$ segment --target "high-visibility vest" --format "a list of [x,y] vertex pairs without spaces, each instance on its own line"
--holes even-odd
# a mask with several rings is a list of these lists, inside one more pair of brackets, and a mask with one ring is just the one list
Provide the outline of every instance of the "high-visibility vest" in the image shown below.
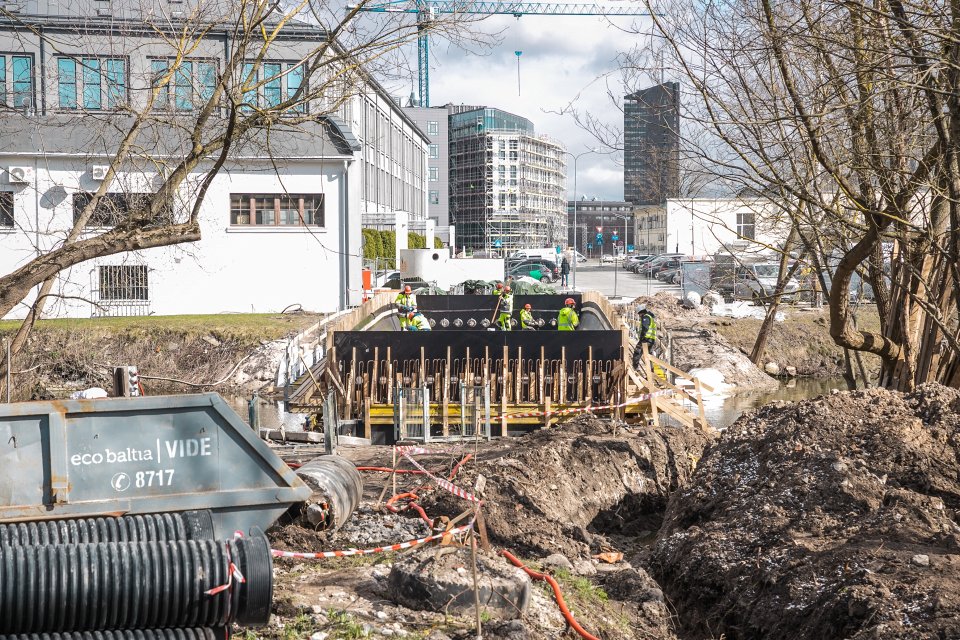
[[525,309],[520,311],[520,321],[522,329],[531,328],[534,324],[534,320],[531,312]]
[[[641,314],[641,330],[642,332],[641,339],[652,343],[656,341],[657,335],[657,326],[655,318],[652,314],[646,313]],[[644,318],[648,319],[648,324],[645,331],[642,330],[643,322]]]
[[579,319],[575,310],[570,307],[564,307],[559,313],[557,322],[559,331],[573,331],[579,324]]
[[431,327],[428,320],[421,314],[416,314],[413,318],[409,320],[409,325],[411,330],[422,331],[430,331]]
[[500,313],[512,314],[513,310],[513,294],[501,294]]
[[416,295],[412,293],[408,295],[401,292],[397,297],[395,301],[396,304],[408,307],[411,309],[415,309],[417,305],[416,300]]

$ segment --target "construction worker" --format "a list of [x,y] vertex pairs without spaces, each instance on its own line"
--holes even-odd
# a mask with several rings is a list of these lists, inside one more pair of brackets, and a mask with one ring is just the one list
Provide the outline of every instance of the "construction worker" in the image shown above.
[[579,326],[579,318],[575,309],[576,305],[576,301],[572,298],[565,299],[565,306],[559,311],[557,322],[557,327],[559,331],[573,331]]
[[657,338],[657,325],[655,317],[652,311],[648,310],[644,304],[637,306],[640,322],[638,330],[639,342],[648,344],[648,351],[653,353]]
[[502,331],[512,331],[511,320],[513,309],[513,299],[512,290],[509,285],[505,285],[500,295],[499,306],[499,314],[497,322]]
[[407,315],[407,331],[431,331],[431,327],[429,322],[421,312],[417,311],[410,311]]
[[407,330],[409,326],[408,314],[412,311],[416,311],[417,307],[416,296],[412,293],[412,289],[410,285],[406,285],[398,295],[395,301],[397,308],[398,315],[400,316],[400,326],[401,330]]
[[532,315],[532,307],[529,303],[524,305],[523,309],[520,312],[520,324],[521,330],[536,330],[536,327],[534,319]]

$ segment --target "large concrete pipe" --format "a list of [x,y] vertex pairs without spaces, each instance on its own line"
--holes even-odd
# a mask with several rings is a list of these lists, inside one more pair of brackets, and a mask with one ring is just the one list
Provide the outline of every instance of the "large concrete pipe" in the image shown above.
[[303,514],[304,519],[314,528],[328,530],[336,530],[348,520],[361,500],[363,488],[361,477],[354,465],[340,456],[332,455],[325,455],[306,463],[297,470],[298,475],[314,492],[307,501]]

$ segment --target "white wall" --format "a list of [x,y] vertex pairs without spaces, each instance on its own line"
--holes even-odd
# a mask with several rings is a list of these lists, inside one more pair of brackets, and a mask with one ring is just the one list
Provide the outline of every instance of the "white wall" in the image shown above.
[[435,282],[438,287],[445,289],[468,280],[502,280],[504,272],[504,261],[500,259],[451,258],[449,248],[441,249],[406,249],[398,252],[401,277],[418,277],[428,282]]
[[[65,270],[56,291],[73,299],[61,299],[48,306],[48,316],[89,317],[92,309],[89,299],[97,283],[98,265],[146,264],[148,268],[150,311],[158,315],[233,312],[278,312],[295,303],[310,311],[336,311],[345,292],[349,305],[360,302],[360,182],[353,169],[358,163],[347,164],[341,160],[297,161],[278,164],[282,182],[266,163],[247,162],[221,171],[210,187],[200,213],[201,241],[191,244],[145,250],[94,259]],[[7,274],[34,258],[38,242],[41,250],[48,249],[64,238],[73,221],[72,194],[78,190],[91,191],[97,189],[87,170],[89,159],[47,158],[43,163],[0,154],[0,168],[16,165],[37,165],[33,184],[9,185],[5,170],[0,178],[0,190],[14,190],[14,230],[0,230],[0,273]],[[325,194],[325,226],[319,227],[262,228],[230,226],[230,193],[280,193]],[[124,188],[110,191],[152,191],[153,176],[120,175]],[[343,234],[341,219],[345,204],[350,219]],[[8,317],[23,317],[27,309],[21,305]],[[341,267],[346,267],[347,281],[341,280]]]
[[783,222],[777,209],[766,200],[736,198],[732,199],[669,199],[666,204],[667,223],[665,251],[699,256],[713,254],[724,244],[742,241],[737,234],[737,213],[754,213],[756,220],[756,236],[754,242],[764,248],[781,244],[789,231],[789,222]]

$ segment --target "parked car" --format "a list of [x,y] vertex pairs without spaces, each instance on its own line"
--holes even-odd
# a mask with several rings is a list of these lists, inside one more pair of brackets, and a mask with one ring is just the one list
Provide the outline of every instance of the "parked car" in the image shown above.
[[[766,297],[772,295],[776,289],[780,268],[778,263],[758,263],[745,265],[738,269],[734,292],[734,298],[742,300],[751,300],[758,305],[762,305]],[[781,301],[788,302],[793,301],[799,288],[797,281],[792,278],[785,284]]]
[[671,260],[676,261],[679,265],[679,259],[683,254],[661,254],[643,264],[637,273],[651,277],[654,277],[657,272],[664,269],[666,264]]
[[679,268],[681,263],[684,259],[684,256],[667,256],[655,264],[650,264],[649,272],[648,273],[650,277],[656,277],[661,272]]
[[635,262],[626,268],[637,275],[643,266],[653,260],[659,256],[651,256]]
[[657,273],[655,277],[660,280],[666,283],[672,283],[675,275],[679,274],[680,270],[679,266],[665,269]]
[[633,255],[629,255],[623,263],[623,268],[629,270],[636,264],[652,257],[654,257],[648,254],[635,254]]
[[507,277],[515,277],[526,276],[536,279],[543,283],[551,283],[557,280],[560,274],[556,267],[544,262],[524,262],[523,264],[515,265],[507,270]]
[[607,254],[601,256],[600,261],[601,264],[608,263],[615,263],[623,260],[624,256],[621,254]]
[[575,251],[576,259],[577,263],[583,263],[587,262],[587,257],[578,251],[576,253]]

